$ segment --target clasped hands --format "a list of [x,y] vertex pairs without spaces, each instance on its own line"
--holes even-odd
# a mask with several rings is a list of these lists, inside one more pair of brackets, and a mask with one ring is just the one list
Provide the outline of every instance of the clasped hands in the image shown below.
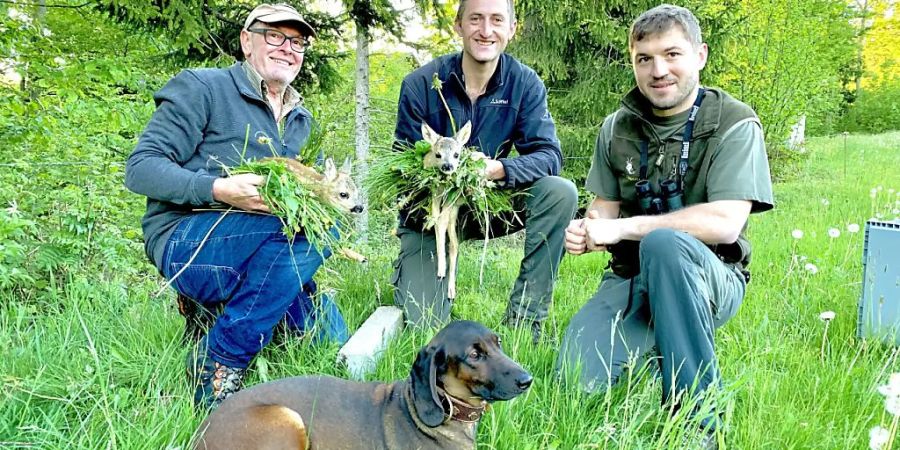
[[615,244],[622,240],[625,234],[622,219],[601,219],[598,212],[591,209],[585,219],[572,220],[565,231],[565,247],[568,253],[576,255],[597,251],[606,251],[608,246]]

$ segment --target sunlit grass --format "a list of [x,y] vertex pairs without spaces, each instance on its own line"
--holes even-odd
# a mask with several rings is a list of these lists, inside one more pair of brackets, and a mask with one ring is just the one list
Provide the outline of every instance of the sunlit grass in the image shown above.
[[[878,424],[890,428],[893,416],[885,414],[884,397],[875,389],[900,369],[894,348],[856,338],[857,303],[861,292],[863,235],[866,220],[880,214],[883,220],[894,219],[900,198],[900,132],[875,136],[847,136],[812,140],[798,178],[776,185],[777,209],[751,219],[750,236],[754,244],[753,279],[739,315],[717,333],[717,347],[724,377],[724,391],[718,399],[727,413],[726,441],[730,449],[826,449],[867,448],[870,429]],[[32,303],[9,297],[0,300],[0,448],[100,448],[147,449],[184,448],[202,417],[193,413],[184,373],[181,323],[171,293],[152,299],[161,281],[151,276],[102,284],[87,276],[67,280],[56,297]],[[521,258],[521,238],[515,236],[491,244],[486,255],[484,284],[479,285],[480,241],[462,246],[455,316],[483,322],[503,335],[506,351],[535,374],[535,386],[518,400],[495,405],[479,429],[479,449],[683,449],[685,417],[669,415],[659,407],[660,383],[651,376],[633,380],[602,394],[587,396],[557,381],[555,374],[556,346],[531,344],[528,332],[513,332],[499,325]],[[321,273],[321,285],[338,290],[337,300],[354,330],[376,306],[392,302],[389,279],[397,249],[396,239],[386,235],[369,247],[365,266],[333,258]],[[278,346],[266,349],[257,359],[248,383],[317,372],[346,376],[334,363],[336,348],[290,339]],[[570,318],[596,289],[606,260],[602,254],[563,259],[548,331],[557,342]],[[416,350],[429,339],[430,333],[405,331],[388,350],[371,379],[389,380],[407,377]],[[836,317],[826,324],[819,315],[832,310]]]

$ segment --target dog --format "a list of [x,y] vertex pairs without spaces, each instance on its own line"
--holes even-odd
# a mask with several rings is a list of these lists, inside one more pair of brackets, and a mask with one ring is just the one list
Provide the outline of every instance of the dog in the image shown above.
[[[458,210],[463,201],[462,197],[448,198],[446,193],[432,193],[431,212],[431,217],[434,222],[437,250],[437,278],[443,278],[447,275],[448,267],[447,260],[449,257],[448,299],[456,298],[456,282],[457,262],[459,241],[457,233]],[[436,168],[446,176],[451,175],[459,166],[461,160],[464,156],[465,144],[469,139],[471,130],[471,122],[467,122],[453,137],[444,137],[430,128],[424,121],[421,128],[424,140],[431,144],[431,148],[422,160],[425,168]],[[449,238],[449,248],[446,246]]]
[[346,159],[340,170],[337,169],[332,158],[325,159],[323,173],[301,163],[295,159],[280,157],[263,158],[263,161],[273,160],[284,164],[290,172],[306,185],[310,187],[318,196],[331,204],[339,207],[348,212],[355,213],[361,213],[364,209],[360,197],[360,192],[352,177],[352,165],[349,159]]
[[525,392],[533,382],[532,376],[502,351],[499,338],[483,325],[470,321],[455,321],[445,327],[418,353],[409,378],[388,384],[377,382],[362,383],[325,376],[294,377],[260,384],[239,392],[225,400],[201,425],[195,434],[194,450],[235,449],[363,450],[428,449],[474,449],[478,423],[491,402],[511,399]]

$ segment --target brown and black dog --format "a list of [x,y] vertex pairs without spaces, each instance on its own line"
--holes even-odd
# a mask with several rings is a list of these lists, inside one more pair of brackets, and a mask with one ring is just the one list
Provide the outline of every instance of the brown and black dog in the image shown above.
[[468,321],[455,321],[443,328],[418,354],[409,378],[391,383],[360,383],[327,376],[305,376],[264,383],[242,391],[229,398],[203,422],[195,435],[194,449],[308,449],[319,450],[474,449],[478,423],[489,402],[512,399],[528,389],[534,379],[521,366],[503,353],[498,336],[479,323]]

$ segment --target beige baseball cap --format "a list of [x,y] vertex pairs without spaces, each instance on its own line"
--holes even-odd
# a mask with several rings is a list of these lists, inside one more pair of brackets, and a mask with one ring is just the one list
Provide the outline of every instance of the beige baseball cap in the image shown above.
[[246,20],[243,28],[246,29],[252,25],[254,21],[259,21],[271,24],[282,22],[294,22],[299,26],[299,30],[305,37],[316,37],[315,30],[306,22],[295,8],[287,4],[282,3],[276,4],[264,4],[259,5],[251,11]]

